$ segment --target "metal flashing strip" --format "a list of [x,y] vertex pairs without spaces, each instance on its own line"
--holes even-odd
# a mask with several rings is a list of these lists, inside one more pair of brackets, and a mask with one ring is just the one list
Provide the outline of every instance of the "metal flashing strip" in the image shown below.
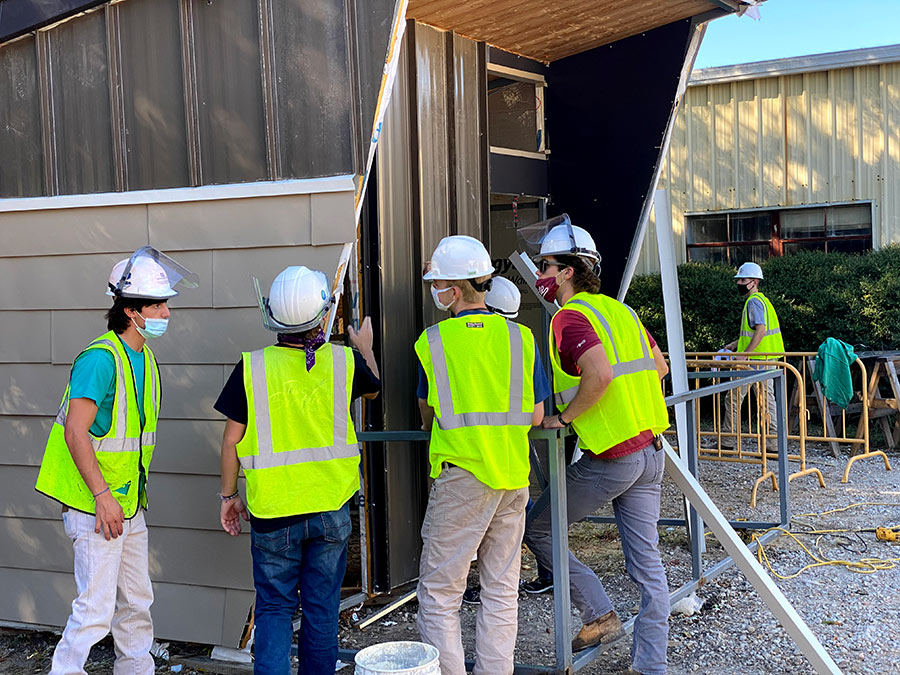
[[688,83],[689,87],[789,75],[900,62],[900,44],[887,46],[849,50],[724,66],[713,67],[696,70],[692,75]]
[[353,174],[333,177],[275,181],[267,181],[191,187],[56,196],[0,199],[0,213],[58,209],[189,202],[265,197],[273,197],[341,192],[354,192]]
[[507,148],[492,145],[489,149],[492,154],[546,161],[548,158],[549,150],[542,152],[521,150],[517,149]]

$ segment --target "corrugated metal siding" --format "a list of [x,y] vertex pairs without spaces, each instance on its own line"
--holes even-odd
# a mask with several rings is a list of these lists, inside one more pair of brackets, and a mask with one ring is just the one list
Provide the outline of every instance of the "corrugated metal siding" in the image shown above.
[[[859,200],[874,200],[873,245],[877,247],[900,241],[900,199],[895,188],[900,180],[900,62],[689,87],[677,119],[659,186],[669,190],[678,260],[685,261],[684,213],[767,207],[774,208]],[[654,218],[653,214],[637,270],[638,274],[659,272]]]
[[253,597],[248,535],[233,538],[220,531],[216,498],[223,417],[211,408],[241,351],[270,344],[274,336],[262,327],[248,275],[257,275],[265,289],[287,264],[306,264],[333,275],[343,243],[355,237],[353,187],[348,179],[344,190],[330,193],[104,207],[54,209],[0,213],[4,244],[0,254],[0,588],[0,620],[59,626],[64,625],[75,591],[71,569],[72,549],[63,531],[58,504],[33,490],[48,433],[74,359],[87,342],[105,331],[105,281],[111,265],[137,247],[152,242],[199,274],[202,286],[173,298],[171,329],[152,345],[160,363],[164,392],[158,445],[150,477],[150,569],[155,588],[154,621],[157,637],[217,644],[236,644]]

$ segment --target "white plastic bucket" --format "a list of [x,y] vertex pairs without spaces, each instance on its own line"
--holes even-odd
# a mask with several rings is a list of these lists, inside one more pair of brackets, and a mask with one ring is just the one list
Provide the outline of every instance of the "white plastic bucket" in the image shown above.
[[436,647],[419,642],[409,641],[399,641],[379,644],[368,647],[358,652],[355,657],[355,675],[440,675],[439,653]]

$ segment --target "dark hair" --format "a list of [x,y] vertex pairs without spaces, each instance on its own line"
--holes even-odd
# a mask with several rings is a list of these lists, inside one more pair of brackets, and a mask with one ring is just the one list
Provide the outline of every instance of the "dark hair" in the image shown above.
[[571,267],[574,272],[572,282],[576,292],[585,292],[595,294],[600,293],[601,285],[600,279],[594,272],[593,265],[582,258],[574,255],[556,255],[555,258],[561,264]]
[[162,301],[155,301],[142,298],[127,298],[116,295],[111,308],[106,312],[107,326],[108,330],[112,330],[117,334],[123,334],[132,321],[126,314],[124,309],[128,308],[142,312],[143,308],[157,303]]

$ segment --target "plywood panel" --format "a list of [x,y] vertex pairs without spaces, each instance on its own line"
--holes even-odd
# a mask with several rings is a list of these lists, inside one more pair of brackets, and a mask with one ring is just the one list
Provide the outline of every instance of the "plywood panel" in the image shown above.
[[168,252],[181,250],[303,245],[310,244],[310,197],[306,195],[282,196],[160,204],[148,205],[148,222],[150,240],[156,247]]
[[50,312],[42,311],[0,311],[0,363],[8,362],[31,363],[50,362]]
[[69,367],[44,364],[0,364],[0,415],[56,415],[66,385],[69,372]]
[[43,456],[44,450],[54,417],[26,416],[20,416],[2,415],[0,419],[0,465],[39,466]]
[[3,233],[3,245],[0,249],[0,257],[21,256],[34,256],[83,253],[90,254],[132,251],[148,243],[147,232],[147,210],[145,205],[129,205],[28,211],[0,213],[0,229]]
[[262,292],[267,296],[271,283],[277,274],[286,267],[292,265],[302,265],[324,272],[329,279],[333,278],[343,245],[331,246],[298,246],[271,248],[243,249],[225,249],[214,252],[212,279],[214,306],[218,308],[229,307],[257,307],[257,302],[250,278],[255,275],[260,281]]
[[317,245],[352,242],[356,241],[356,228],[354,202],[354,195],[350,192],[336,192],[310,195],[311,204],[312,244]]

